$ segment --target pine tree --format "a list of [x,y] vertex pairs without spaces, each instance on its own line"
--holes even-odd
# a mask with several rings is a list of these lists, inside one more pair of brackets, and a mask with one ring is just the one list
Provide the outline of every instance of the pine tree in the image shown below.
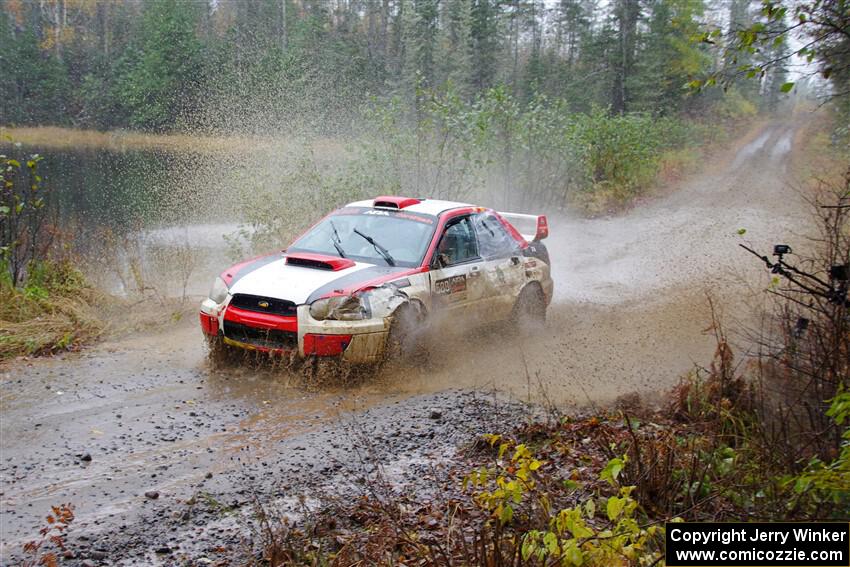
[[[604,42],[594,35],[596,0],[562,0],[555,5],[552,17],[552,40],[550,46],[545,50],[543,78],[540,85],[543,91],[553,96],[566,99],[574,110],[588,111],[592,103],[602,103],[606,105],[609,94],[606,84],[608,71],[607,66],[607,54]],[[604,89],[604,95],[599,94]]]
[[590,32],[590,24],[592,20],[592,14],[595,6],[584,0],[560,0],[556,5],[554,18],[555,38],[554,45],[559,57],[563,57],[568,67],[572,67],[578,60],[580,53],[580,46]]
[[683,90],[688,82],[706,71],[711,62],[704,47],[691,41],[691,37],[697,33],[705,10],[702,0],[652,0],[646,4],[648,12],[646,30],[639,39],[634,72],[629,83],[633,109],[663,114],[672,113],[681,110],[686,101],[694,101],[694,97],[683,97]]
[[[0,123],[21,124],[67,123],[66,102],[70,97],[66,66],[56,56],[54,50],[43,51],[35,26],[21,27],[11,13],[5,10],[0,13],[0,99]],[[22,19],[27,15],[19,14]]]
[[468,0],[444,0],[442,5],[441,18],[442,23],[440,36],[438,61],[440,82],[451,82],[455,89],[463,98],[470,99],[474,91],[473,57],[471,29],[472,19],[471,6]]
[[530,101],[541,89],[546,77],[546,71],[543,60],[543,26],[542,22],[545,12],[545,4],[540,0],[532,0],[526,6],[525,17],[523,21],[525,30],[530,40],[528,59],[525,70],[522,88],[524,101]]
[[[746,79],[740,75],[738,69],[744,68],[753,64],[753,59],[751,53],[741,52],[728,52],[723,64],[725,73],[732,77],[730,82],[745,96],[751,100],[755,100],[758,90],[758,83]],[[753,23],[752,0],[730,0],[727,34],[731,36],[742,30],[749,28]]]
[[495,0],[470,0],[472,4],[471,10],[472,24],[470,32],[472,48],[472,54],[473,84],[476,91],[480,92],[494,85],[496,81],[497,71],[497,59],[500,47],[498,28],[498,7]]
[[128,50],[119,87],[122,102],[129,112],[129,121],[132,126],[145,129],[166,130],[176,127],[178,120],[188,118],[195,104],[201,77],[201,45],[196,35],[199,18],[199,4],[164,0],[147,0],[135,41],[135,49]]
[[404,80],[408,88],[415,91],[420,88],[428,88],[435,85],[435,54],[437,42],[439,19],[438,0],[409,0],[405,10],[404,31],[405,45]]
[[630,100],[629,84],[630,78],[634,71],[635,53],[637,42],[637,24],[641,14],[641,8],[638,0],[616,0],[613,13],[617,34],[617,50],[613,53],[612,60],[613,78],[611,100],[611,112],[619,115],[626,111]]

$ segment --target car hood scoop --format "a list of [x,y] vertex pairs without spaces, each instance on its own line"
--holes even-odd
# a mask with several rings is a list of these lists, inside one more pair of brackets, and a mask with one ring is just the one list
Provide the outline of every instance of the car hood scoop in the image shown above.
[[311,253],[293,253],[286,256],[286,263],[287,265],[331,271],[337,271],[352,267],[357,264],[350,259]]
[[[353,285],[362,280],[367,280],[377,277],[373,273],[378,267],[368,263],[357,263],[352,260],[320,254],[293,252],[289,255],[275,255],[271,261],[258,263],[255,269],[245,268],[238,279],[230,287],[231,294],[245,294],[266,300],[275,299],[290,301],[297,305],[301,305],[317,290],[330,288],[333,289]],[[356,275],[364,271],[362,276]]]

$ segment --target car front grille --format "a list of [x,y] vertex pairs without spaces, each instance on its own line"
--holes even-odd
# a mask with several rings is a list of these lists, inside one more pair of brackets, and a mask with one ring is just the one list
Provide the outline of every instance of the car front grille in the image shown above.
[[275,298],[245,294],[235,294],[231,300],[230,305],[242,309],[249,311],[287,316],[295,316],[297,313],[297,308],[294,302]]
[[257,346],[268,348],[294,350],[298,348],[298,339],[297,332],[258,328],[244,325],[225,320],[223,328],[225,337],[241,342]]

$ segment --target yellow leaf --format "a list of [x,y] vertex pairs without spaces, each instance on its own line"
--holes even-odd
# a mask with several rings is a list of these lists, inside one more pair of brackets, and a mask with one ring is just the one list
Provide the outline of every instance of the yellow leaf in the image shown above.
[[613,496],[608,499],[607,506],[607,513],[609,520],[614,521],[622,512],[626,502],[626,498],[620,498]]

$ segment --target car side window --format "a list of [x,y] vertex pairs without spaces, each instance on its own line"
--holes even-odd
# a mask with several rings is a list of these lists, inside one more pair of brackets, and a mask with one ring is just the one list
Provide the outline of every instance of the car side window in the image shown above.
[[486,259],[507,257],[518,253],[519,245],[516,240],[508,231],[503,224],[496,216],[491,213],[481,213],[473,216],[473,223],[478,236],[481,256]]
[[472,224],[469,217],[464,217],[449,224],[444,231],[437,249],[437,255],[444,254],[448,259],[447,265],[453,265],[462,263],[479,258],[478,244]]

